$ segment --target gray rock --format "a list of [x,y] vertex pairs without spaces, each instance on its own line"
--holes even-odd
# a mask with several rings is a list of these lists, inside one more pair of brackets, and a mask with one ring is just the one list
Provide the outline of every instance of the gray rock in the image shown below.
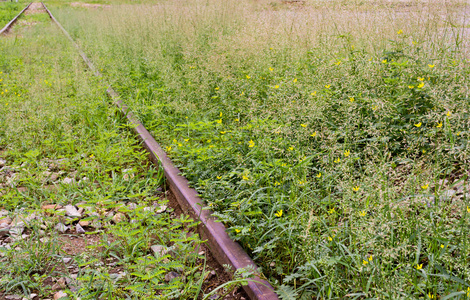
[[441,201],[446,201],[451,199],[456,193],[456,191],[454,190],[448,190],[444,191],[441,195],[439,199]]
[[67,264],[72,261],[72,258],[67,257],[65,257],[63,258],[62,259],[65,264]]
[[5,224],[5,225],[3,228],[1,224],[0,223],[0,237],[1,237],[5,236],[9,234],[10,228],[9,226]]
[[158,256],[163,256],[167,254],[170,250],[168,247],[160,245],[153,245],[152,244],[151,249],[157,257]]
[[155,213],[160,214],[158,213],[162,213],[166,211],[167,207],[166,205],[161,205],[160,208],[155,211]]
[[71,184],[75,182],[75,179],[67,177],[63,179],[62,182],[64,184]]
[[13,236],[21,236],[25,228],[25,226],[24,222],[20,221],[18,222],[12,222],[12,224],[10,227],[10,234]]
[[76,232],[79,234],[84,234],[86,232],[79,223],[77,223],[76,228]]
[[68,227],[62,223],[58,223],[55,227],[55,229],[61,233],[64,233],[70,228]]
[[9,225],[12,223],[12,219],[10,217],[6,217],[2,219],[0,219],[0,227],[2,224]]
[[119,212],[115,214],[112,218],[113,222],[116,224],[123,221],[124,219],[125,221],[125,215]]
[[81,218],[82,216],[75,207],[76,206],[71,205],[67,205],[65,206],[66,214],[67,216],[77,218]]
[[138,206],[134,203],[129,203],[128,205],[128,209],[131,210],[135,210],[137,207]]
[[58,300],[64,298],[64,299],[68,296],[65,292],[61,291],[60,291],[54,294],[54,300]]
[[167,273],[164,278],[166,282],[169,282],[179,277],[181,277],[179,276],[181,275],[176,272],[172,271],[168,273]]
[[17,295],[8,295],[4,297],[6,298],[4,299],[9,300],[20,300],[24,297]]

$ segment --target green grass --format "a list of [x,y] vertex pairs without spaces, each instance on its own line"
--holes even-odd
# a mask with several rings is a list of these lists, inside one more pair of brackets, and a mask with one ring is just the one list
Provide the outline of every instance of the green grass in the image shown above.
[[25,3],[7,2],[0,2],[0,29],[2,28],[9,22],[24,8],[26,4]]
[[[52,22],[43,22],[32,26],[15,28],[18,36],[0,38],[0,159],[5,160],[6,167],[0,171],[0,210],[6,210],[10,219],[21,218],[35,214],[36,218],[26,222],[25,237],[4,244],[5,238],[0,239],[0,295],[23,294],[26,298],[34,291],[41,299],[52,298],[52,278],[73,278],[72,284],[63,289],[70,295],[84,299],[201,299],[210,295],[207,278],[213,267],[206,264],[206,256],[197,250],[202,243],[194,229],[196,222],[183,215],[176,217],[171,207],[160,213],[153,212],[168,201],[159,189],[164,182],[164,175],[148,162],[147,155],[133,135],[127,123],[119,117],[117,109],[110,105],[103,86],[86,68],[76,50]],[[73,228],[78,221],[65,217],[63,211],[45,211],[40,207],[45,204],[72,204],[85,208],[84,219],[94,223],[100,222],[102,226],[87,227],[83,241],[92,241],[89,247],[73,244],[75,255],[64,249],[64,240],[80,239],[74,231],[60,235],[55,228],[58,222],[64,222]],[[217,291],[221,295],[232,290],[245,280],[236,275],[233,282],[229,282]],[[156,257],[149,248],[153,245],[170,246],[171,252]],[[181,276],[167,283],[164,278],[169,271],[177,271]],[[109,212],[125,214],[122,222],[114,222]],[[61,262],[64,257],[72,257],[71,270]],[[116,277],[117,269],[124,271],[124,276]],[[57,180],[50,179],[51,173],[57,175]],[[220,276],[223,270],[219,269],[215,277]],[[130,209],[128,204],[135,204],[135,209]]]
[[[462,24],[460,12],[469,8],[460,2],[371,2],[311,1],[300,7],[278,2],[201,1],[183,2],[158,2],[152,6],[118,5],[103,11],[85,11],[62,7],[52,11],[91,56],[110,82],[164,147],[216,214],[228,226],[230,235],[248,251],[284,299],[341,298],[421,299],[468,298],[470,218],[468,206],[469,144],[468,51],[464,29],[446,24]],[[464,186],[463,194],[449,199],[443,196],[444,192],[460,184]]]

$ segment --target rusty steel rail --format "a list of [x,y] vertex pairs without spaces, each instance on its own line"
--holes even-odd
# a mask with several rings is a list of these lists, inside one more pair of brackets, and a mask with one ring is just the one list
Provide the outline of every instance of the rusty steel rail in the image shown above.
[[23,12],[27,10],[32,3],[31,1],[24,9],[9,22],[5,27],[0,30],[0,35],[6,32],[7,32],[8,28],[9,30],[17,20],[23,13]]
[[[158,166],[162,167],[171,191],[173,192],[181,208],[193,218],[199,221],[198,231],[203,239],[207,239],[210,250],[213,255],[221,265],[226,264],[231,266],[236,270],[251,266],[257,268],[253,261],[237,242],[233,241],[227,234],[225,226],[212,216],[212,211],[208,210],[195,190],[190,188],[188,180],[184,177],[180,175],[180,170],[174,165],[165,152],[149,132],[130,110],[128,106],[121,100],[119,94],[109,87],[107,93],[130,123],[134,125],[133,129],[149,153],[151,161]],[[244,290],[252,300],[275,300],[279,299],[272,286],[266,281],[257,276],[243,286]],[[51,18],[78,50],[82,58],[95,75],[102,78],[102,74],[95,67],[92,62],[85,54],[78,45],[52,14],[48,9],[44,3],[41,3]]]

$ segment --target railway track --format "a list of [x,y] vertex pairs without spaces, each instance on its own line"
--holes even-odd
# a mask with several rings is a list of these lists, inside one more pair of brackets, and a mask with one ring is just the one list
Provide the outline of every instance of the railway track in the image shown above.
[[8,32],[8,31],[14,24],[18,19],[30,6],[33,2],[31,2],[17,15],[6,25],[0,31],[0,35],[4,33]]
[[[165,152],[144,126],[134,115],[119,95],[111,86],[107,90],[107,94],[132,126],[135,133],[142,142],[143,146],[148,152],[150,160],[157,166],[162,167],[170,189],[182,210],[189,215],[195,220],[199,221],[198,231],[203,240],[207,240],[208,247],[213,256],[220,265],[230,265],[235,271],[249,267],[256,268],[255,264],[252,260],[239,244],[230,239],[223,224],[219,222],[206,207],[198,196],[196,190],[190,188],[188,180],[181,175],[179,170],[168,157]],[[255,276],[243,289],[251,300],[272,300],[279,299],[271,285],[259,276]],[[103,77],[92,62],[80,48],[70,35],[58,21],[44,3],[41,3],[44,8],[52,20],[61,30],[66,37],[71,41],[90,70],[98,77]],[[2,29],[1,33],[8,31],[16,21],[29,7],[31,2],[11,21]]]

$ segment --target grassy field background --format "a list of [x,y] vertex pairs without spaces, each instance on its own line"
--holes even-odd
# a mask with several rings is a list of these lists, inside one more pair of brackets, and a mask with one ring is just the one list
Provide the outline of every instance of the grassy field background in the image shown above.
[[18,2],[20,3],[12,2],[0,2],[0,30],[27,5],[26,2]]
[[179,166],[208,204],[228,227],[231,235],[249,252],[284,299],[339,298],[433,299],[463,299],[470,296],[469,275],[470,210],[469,205],[469,114],[468,3],[461,1],[316,1],[294,2],[262,1],[196,1],[122,2],[92,8],[58,1],[51,6],[54,13],[79,43]]

